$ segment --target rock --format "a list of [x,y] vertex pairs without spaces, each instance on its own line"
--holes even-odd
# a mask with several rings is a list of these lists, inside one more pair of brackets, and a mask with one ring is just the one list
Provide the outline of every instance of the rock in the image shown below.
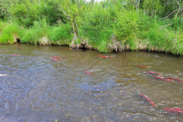
[[18,39],[20,44],[20,39],[17,35],[13,34],[14,41],[13,42],[14,44],[17,43],[19,42],[17,41]]
[[43,38],[39,39],[38,43],[41,45],[49,45],[49,39],[46,37],[41,37]]

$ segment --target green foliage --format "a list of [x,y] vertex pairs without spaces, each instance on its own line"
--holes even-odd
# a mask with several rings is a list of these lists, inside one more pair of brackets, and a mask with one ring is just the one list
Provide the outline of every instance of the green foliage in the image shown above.
[[91,11],[86,12],[86,13],[82,22],[81,22],[82,24],[81,29],[82,27],[82,31],[81,33],[85,36],[89,38],[89,44],[94,45],[101,51],[103,52],[107,52],[107,43],[109,40],[112,34],[112,24],[110,18],[110,13],[108,9],[107,8],[103,8],[101,5],[96,3],[93,7]]
[[1,34],[0,39],[0,43],[10,43],[10,44],[14,43],[14,39],[13,35],[17,35],[18,33],[18,26],[14,23],[11,22],[9,23],[0,22],[0,29],[1,31],[0,36]]
[[49,0],[45,1],[47,2],[41,2],[41,6],[39,7],[40,9],[40,17],[43,18],[41,17],[45,17],[47,18],[47,22],[52,25],[56,23],[57,23],[58,19],[59,20],[64,23],[68,22],[66,20],[66,18],[63,14],[63,13],[59,7],[59,3],[55,2],[57,1]]
[[163,10],[163,8],[161,4],[160,5],[160,0],[144,0],[143,4],[143,8],[145,9],[146,14],[148,14],[152,16],[156,15],[157,11],[159,15]]
[[137,24],[138,19],[138,15],[136,11],[132,10],[127,11],[125,8],[123,11],[118,13],[117,21],[114,24],[114,32],[115,36],[118,40],[122,41],[123,44],[128,41],[134,40],[133,41],[137,40],[136,39],[136,37],[138,30],[138,22]]
[[24,3],[16,4],[11,4],[10,12],[15,19],[19,20],[17,21],[27,26],[29,26],[33,25],[33,22],[39,20],[39,14],[40,16],[39,9],[39,5],[38,3],[34,1],[32,2],[28,0]]
[[48,37],[50,43],[56,44],[67,43],[72,43],[72,40],[76,44],[81,42],[84,39],[88,39],[88,43],[102,52],[108,52],[108,43],[114,43],[110,40],[113,35],[122,44],[128,44],[132,50],[137,48],[139,44],[138,40],[150,47],[154,47],[160,50],[170,51],[176,54],[183,54],[183,39],[182,41],[183,22],[181,16],[183,12],[179,7],[183,5],[183,1],[181,0],[108,0],[98,3],[93,0],[89,2],[82,0],[12,0],[0,0],[0,19],[4,20],[0,22],[0,43],[13,43],[14,37],[20,37],[22,43],[30,43],[37,44],[42,37]]
[[51,40],[51,41],[56,42],[58,41],[62,43],[62,42],[71,40],[72,39],[71,35],[70,31],[71,33],[71,28],[69,24],[64,24],[66,25],[57,26],[59,27],[53,27],[49,30],[49,34],[48,35]]
[[44,20],[36,21],[34,22],[32,27],[28,28],[29,29],[25,28],[22,28],[19,33],[21,40],[22,43],[28,43],[37,44],[37,43],[41,37],[46,36],[47,36],[47,34],[49,31],[50,27],[48,23],[47,24],[46,19],[42,19]]

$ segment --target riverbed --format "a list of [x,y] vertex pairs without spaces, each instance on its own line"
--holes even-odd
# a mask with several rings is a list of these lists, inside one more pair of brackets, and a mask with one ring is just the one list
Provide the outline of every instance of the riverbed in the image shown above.
[[[160,73],[162,77],[173,77],[183,80],[183,58],[169,54],[153,52],[136,52],[106,53],[101,53],[97,51],[89,50],[71,50],[67,47],[55,46],[44,46],[22,45],[0,45],[0,74],[7,74],[7,76],[0,76],[0,121],[5,122],[72,122],[130,122],[134,121],[137,122],[148,121],[157,122],[164,121],[169,122],[174,121],[179,122],[183,121],[183,114],[172,113],[168,113],[162,109],[165,108],[179,108],[183,109],[183,82],[174,81],[170,82],[156,79],[150,74],[145,74],[144,71],[152,71]],[[140,97],[138,93],[144,94],[158,106],[157,109],[147,101]],[[111,58],[105,58],[95,57],[99,55],[111,56]],[[53,56],[60,56],[58,61],[51,60]],[[136,65],[150,66],[150,68],[137,67]],[[92,73],[92,75],[84,73],[83,71],[87,71]],[[13,54],[19,55],[21,56],[10,56]]]

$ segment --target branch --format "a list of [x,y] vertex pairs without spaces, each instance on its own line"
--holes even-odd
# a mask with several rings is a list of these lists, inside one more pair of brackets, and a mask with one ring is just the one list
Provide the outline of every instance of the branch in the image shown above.
[[172,13],[165,17],[158,19],[160,20],[165,19],[172,15],[173,13],[179,9],[179,8],[175,10],[172,12]]
[[178,12],[176,14],[175,18],[176,18],[181,9],[181,7],[180,3],[176,0],[177,4],[179,5]]

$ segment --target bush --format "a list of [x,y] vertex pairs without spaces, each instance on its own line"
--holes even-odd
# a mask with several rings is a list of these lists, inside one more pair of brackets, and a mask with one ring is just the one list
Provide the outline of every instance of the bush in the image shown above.
[[114,33],[116,38],[122,42],[122,44],[126,43],[128,41],[135,41],[137,39],[138,25],[138,15],[136,11],[130,10],[128,11],[124,9],[123,11],[118,13],[117,21],[114,24]]
[[26,43],[28,43],[37,44],[37,43],[41,37],[46,36],[47,36],[47,34],[50,28],[49,24],[47,23],[45,18],[39,21],[36,21],[34,22],[32,27],[26,28],[22,28],[19,33],[20,33],[21,42]]
[[13,34],[18,35],[18,28],[17,24],[11,22],[7,23],[0,22],[0,31],[1,29],[0,43],[10,43],[10,44],[14,43],[14,39]]
[[55,27],[57,26],[53,26],[50,30],[48,36],[51,40],[53,42],[57,42],[58,41],[62,43],[62,42],[66,41],[67,42],[72,39],[71,32],[71,28],[69,24],[64,24],[60,26]]

